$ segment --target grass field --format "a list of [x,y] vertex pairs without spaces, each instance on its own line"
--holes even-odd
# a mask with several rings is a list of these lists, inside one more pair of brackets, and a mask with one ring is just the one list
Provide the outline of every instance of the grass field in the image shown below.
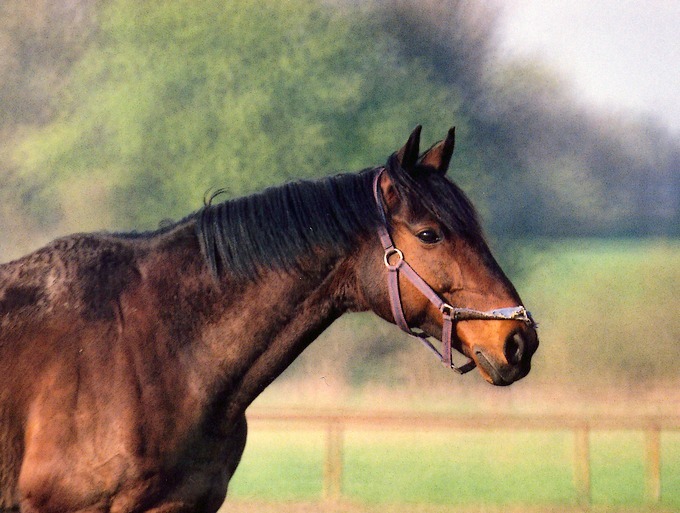
[[[585,240],[551,241],[526,246],[528,271],[517,284],[525,302],[539,321],[543,346],[537,356],[536,374],[543,376],[566,373],[589,385],[618,381],[653,383],[668,379],[677,384],[677,366],[668,363],[680,361],[680,318],[677,313],[680,284],[680,240]],[[561,381],[569,381],[560,376]]]
[[[573,435],[568,432],[531,432],[498,430],[489,432],[375,431],[350,430],[346,434],[344,444],[343,498],[351,502],[370,505],[421,504],[467,507],[483,505],[517,507],[522,505],[545,506],[576,506],[578,499],[573,479]],[[235,500],[288,501],[317,501],[321,499],[324,449],[324,433],[319,430],[255,430],[250,435],[245,455],[231,485],[230,498]],[[591,436],[592,501],[595,506],[643,507],[645,503],[643,435],[637,432],[595,432]],[[680,509],[680,433],[670,432],[662,435],[662,506]]]

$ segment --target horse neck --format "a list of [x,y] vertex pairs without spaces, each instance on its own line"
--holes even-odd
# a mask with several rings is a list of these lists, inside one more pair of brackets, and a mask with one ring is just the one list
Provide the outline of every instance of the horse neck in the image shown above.
[[[184,293],[189,297],[205,297],[193,344],[193,369],[190,369],[191,380],[201,384],[199,388],[212,391],[214,396],[206,399],[216,410],[216,415],[222,419],[235,419],[308,345],[338,317],[348,309],[355,310],[363,309],[356,297],[356,282],[354,270],[359,252],[344,256],[330,255],[321,250],[311,255],[306,255],[302,269],[292,272],[270,269],[262,271],[258,279],[247,281],[234,278],[226,271],[217,284],[204,263],[192,284],[187,285]],[[177,312],[176,315],[186,317],[186,313]]]

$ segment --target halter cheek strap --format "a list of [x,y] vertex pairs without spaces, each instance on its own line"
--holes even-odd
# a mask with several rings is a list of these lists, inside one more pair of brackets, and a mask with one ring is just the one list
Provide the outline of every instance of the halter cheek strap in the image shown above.
[[[373,183],[374,195],[382,221],[377,230],[384,252],[384,263],[388,271],[388,287],[391,310],[395,322],[403,331],[417,338],[440,359],[443,364],[460,374],[466,373],[475,368],[476,364],[472,359],[460,366],[455,365],[452,358],[453,337],[455,332],[454,324],[460,321],[469,320],[514,320],[521,321],[532,327],[537,327],[529,312],[522,306],[504,308],[485,312],[466,308],[457,308],[445,302],[405,260],[402,251],[396,248],[388,230],[388,221],[384,210],[380,185],[380,178],[385,168],[381,168],[376,172]],[[404,315],[399,288],[399,280],[400,274],[414,285],[442,314],[442,348],[441,353],[428,339],[428,335],[421,332],[415,332],[409,327]]]

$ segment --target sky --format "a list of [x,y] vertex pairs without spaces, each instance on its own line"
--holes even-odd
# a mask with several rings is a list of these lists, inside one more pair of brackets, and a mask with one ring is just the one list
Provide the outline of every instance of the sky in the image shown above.
[[504,0],[499,3],[504,12],[501,18],[500,34],[504,53],[541,59],[572,83],[577,93],[585,102],[613,110],[627,111],[657,118],[675,134],[680,135],[680,0]]

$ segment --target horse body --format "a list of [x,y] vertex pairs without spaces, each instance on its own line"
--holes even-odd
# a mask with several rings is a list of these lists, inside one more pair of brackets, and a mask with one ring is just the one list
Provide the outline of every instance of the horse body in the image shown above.
[[[372,173],[328,179],[320,184],[293,184],[245,202],[231,202],[207,208],[170,227],[146,235],[80,234],[59,239],[30,255],[0,266],[0,511],[20,508],[22,512],[217,511],[246,444],[245,408],[335,319],[347,311],[371,310],[393,323],[384,277],[383,252],[372,230],[379,216],[367,207],[373,196],[365,190]],[[406,199],[398,200],[388,176],[384,180],[385,203],[393,215],[393,235],[406,253],[434,267],[422,275],[444,295],[454,295],[463,306],[506,306],[520,302],[514,290],[494,267],[487,278],[473,280],[473,244],[458,240],[455,244],[421,243],[408,232],[426,220],[422,213],[400,222]],[[499,348],[486,347],[480,370],[488,381],[521,379],[537,343],[533,330],[513,321],[471,321],[458,327],[462,350],[474,358],[482,344],[475,334],[494,339]],[[431,307],[404,283],[401,297],[408,322],[440,337],[442,327]],[[275,236],[258,211],[280,211],[283,241],[263,243]],[[524,354],[507,355],[507,341],[519,338]],[[455,246],[461,262],[437,262]],[[309,204],[320,211],[319,219],[309,219]],[[326,224],[336,226],[326,235],[319,233]],[[491,297],[480,292],[482,285],[490,290]],[[338,214],[347,209],[349,221]]]
[[[75,509],[123,511],[160,500],[186,508],[190,504],[220,505],[245,443],[245,408],[342,310],[348,296],[338,297],[333,282],[343,270],[335,261],[321,266],[316,261],[312,271],[296,273],[271,271],[250,285],[225,278],[218,289],[204,262],[189,223],[155,239],[123,238],[107,235],[78,235],[62,239],[23,259],[0,267],[3,288],[1,351],[12,347],[12,357],[0,357],[2,399],[4,432],[1,443],[3,507],[17,505],[17,484],[25,511],[60,511]],[[88,288],[88,279],[100,280],[97,288]],[[176,482],[173,494],[167,494],[168,482]],[[345,290],[348,281],[344,275],[341,281]],[[16,383],[28,388],[12,389]]]

